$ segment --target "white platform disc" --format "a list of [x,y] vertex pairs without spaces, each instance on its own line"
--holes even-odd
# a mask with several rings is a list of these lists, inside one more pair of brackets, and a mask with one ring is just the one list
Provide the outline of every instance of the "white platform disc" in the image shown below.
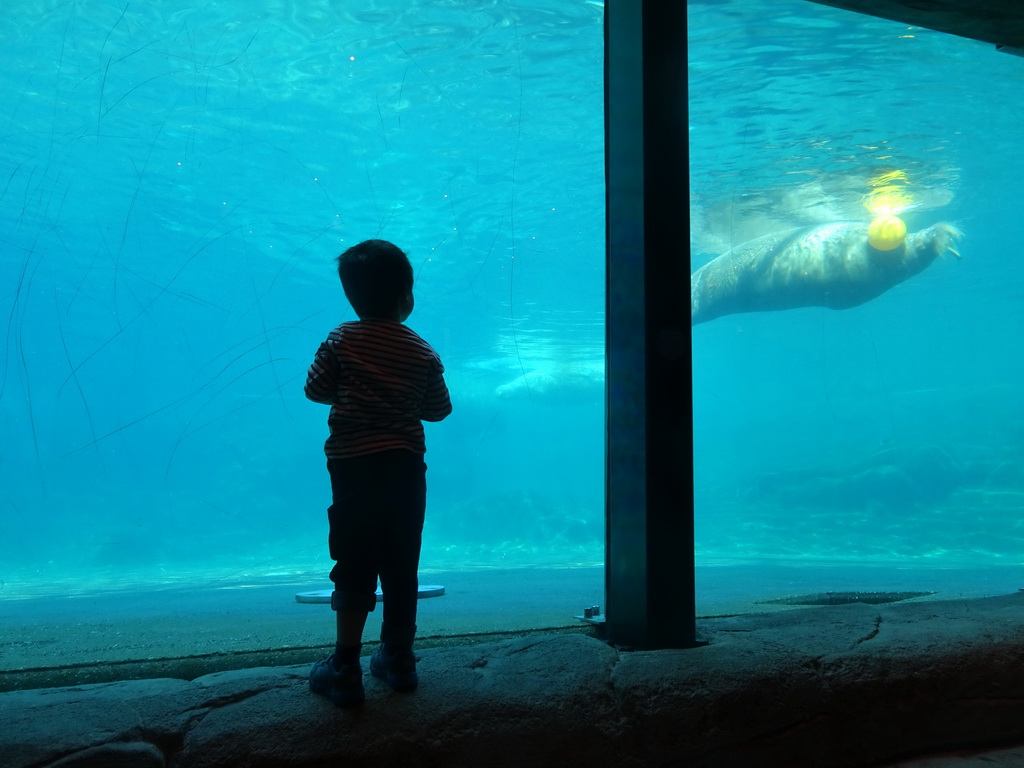
[[[330,604],[333,589],[327,589],[307,592],[297,593],[295,597],[296,601],[300,603],[305,603]],[[421,599],[433,597],[438,597],[444,595],[445,590],[444,586],[436,585],[419,585],[417,598]],[[376,593],[378,602],[383,601],[382,591],[378,588]]]

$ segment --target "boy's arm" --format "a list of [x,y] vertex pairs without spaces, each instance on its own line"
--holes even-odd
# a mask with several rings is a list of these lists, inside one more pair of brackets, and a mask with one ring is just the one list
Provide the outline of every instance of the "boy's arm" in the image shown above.
[[320,346],[308,371],[305,386],[305,396],[312,401],[325,404],[333,403],[340,375],[340,371],[337,358],[331,351],[326,340]]
[[450,395],[443,377],[443,367],[438,363],[436,370],[432,371],[431,377],[428,382],[422,407],[421,420],[435,422],[442,420],[452,412],[452,407],[450,399]]

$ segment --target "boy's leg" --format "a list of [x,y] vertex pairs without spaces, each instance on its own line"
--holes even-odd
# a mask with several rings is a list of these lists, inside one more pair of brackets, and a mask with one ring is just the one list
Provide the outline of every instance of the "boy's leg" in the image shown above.
[[[365,699],[365,693],[362,681],[363,672],[360,664],[361,632],[368,612],[338,610],[336,614],[338,638],[333,654],[315,663],[310,672],[310,688],[313,692],[330,698],[333,703],[340,707],[350,707],[362,704]],[[346,641],[355,636],[355,642],[343,642],[343,636]]]
[[385,680],[396,690],[411,690],[419,683],[415,670],[416,661],[412,651],[416,630],[418,571],[425,506],[425,466],[420,455],[397,451],[393,461],[394,476],[389,486],[394,490],[388,510],[388,523],[380,555],[380,581],[384,597],[381,636],[382,646],[371,659],[371,673]]
[[380,575],[381,587],[385,597],[383,605],[382,640],[393,650],[404,651],[412,648],[416,626],[418,579],[418,570],[424,521],[426,496],[425,465],[418,455],[406,452],[396,454],[394,467],[395,475],[390,486],[396,490],[390,512],[390,524],[382,547],[380,559]]
[[378,537],[375,530],[377,499],[382,480],[372,456],[328,461],[332,490],[332,504],[328,511],[330,557],[336,562],[329,575],[336,588],[332,597],[332,607],[337,613],[337,646],[355,646],[360,644],[367,613],[374,610],[376,604]]
[[360,646],[362,642],[362,636],[369,611],[348,609],[336,611],[337,646],[342,647]]
[[[343,607],[335,611],[336,619],[336,641],[333,662],[336,669],[346,664],[359,664],[363,632],[368,614],[368,610],[349,607]],[[331,602],[335,602],[336,593]]]
[[336,642],[335,653],[315,665],[311,671],[310,686],[315,693],[328,696],[339,706],[352,706],[363,702],[362,672],[359,663],[362,635],[368,612],[374,609],[376,602],[376,555],[371,524],[373,508],[367,501],[376,485],[359,459],[328,460],[332,489],[332,504],[328,511],[330,527],[329,538],[330,557],[336,561],[330,577],[335,586],[331,607],[336,611]]

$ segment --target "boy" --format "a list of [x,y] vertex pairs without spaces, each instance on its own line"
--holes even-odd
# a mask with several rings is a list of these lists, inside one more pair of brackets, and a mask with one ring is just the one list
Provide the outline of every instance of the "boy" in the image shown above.
[[334,584],[331,607],[336,611],[337,639],[334,654],[312,666],[309,688],[343,708],[364,702],[360,655],[363,629],[369,611],[375,610],[378,576],[384,597],[381,644],[369,660],[371,673],[399,692],[417,687],[416,660],[412,650],[416,627],[418,568],[426,497],[423,420],[440,421],[452,411],[440,358],[424,340],[402,324],[413,310],[413,270],[405,253],[387,240],[366,240],[338,256],[338,273],[346,296],[359,318],[336,327],[320,346],[308,373],[304,394],[312,401],[331,405],[325,448],[333,501],[328,511],[330,557],[336,562],[329,576]]

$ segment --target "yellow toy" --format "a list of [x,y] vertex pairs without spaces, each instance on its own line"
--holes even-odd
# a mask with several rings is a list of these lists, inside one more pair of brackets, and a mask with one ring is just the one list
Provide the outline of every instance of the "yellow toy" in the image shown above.
[[883,215],[873,220],[868,227],[868,243],[875,249],[881,251],[888,251],[896,249],[906,241],[907,229],[905,223],[895,215]]

